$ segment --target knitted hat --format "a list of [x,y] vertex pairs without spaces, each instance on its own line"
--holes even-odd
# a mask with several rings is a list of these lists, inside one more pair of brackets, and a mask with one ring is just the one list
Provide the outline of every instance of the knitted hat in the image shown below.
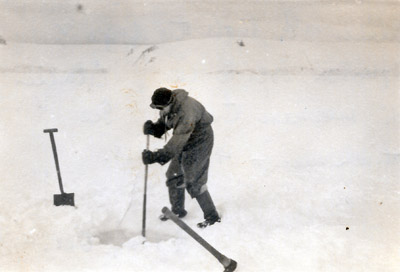
[[166,107],[171,101],[172,99],[172,91],[166,88],[159,88],[154,91],[154,92],[151,99],[152,101],[151,107],[154,108],[158,106]]

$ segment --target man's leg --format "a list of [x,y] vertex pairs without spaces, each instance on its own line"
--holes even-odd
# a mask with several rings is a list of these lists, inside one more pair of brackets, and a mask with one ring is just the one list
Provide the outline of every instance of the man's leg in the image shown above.
[[[195,164],[185,164],[185,177],[188,177],[187,180],[186,188],[191,197],[196,199],[199,205],[203,212],[205,221],[198,224],[198,227],[202,228],[215,223],[221,221],[215,206],[206,185],[207,181],[209,164],[209,158],[205,159],[207,160],[199,161]],[[184,158],[189,155],[184,154]],[[188,160],[183,160],[186,162]]]
[[216,222],[220,222],[220,218],[206,185],[208,178],[208,172],[213,145],[213,131],[210,125],[204,128],[197,136],[195,143],[197,143],[192,145],[182,153],[182,165],[184,170],[185,178],[186,188],[191,197],[196,199],[204,214],[205,221],[199,224],[200,227],[211,225]]
[[[166,174],[167,178],[166,184],[168,188],[169,198],[171,206],[171,211],[176,214],[180,217],[184,217],[187,213],[185,209],[185,188],[177,188],[177,184],[178,185],[182,184],[184,179],[180,164],[178,159],[174,158],[171,162],[168,169]],[[160,219],[163,220],[168,220],[161,214]]]
[[221,221],[215,206],[208,190],[207,190],[200,194],[200,195],[196,196],[196,199],[200,206],[204,214],[204,217],[205,221],[201,223],[198,224],[199,227],[206,227],[207,225],[211,225],[215,223],[215,222],[219,222]]
[[187,213],[185,209],[185,189],[183,188],[176,188],[176,186],[169,186],[168,189],[169,193],[169,197],[171,205],[171,211],[176,214],[180,217],[184,217]]

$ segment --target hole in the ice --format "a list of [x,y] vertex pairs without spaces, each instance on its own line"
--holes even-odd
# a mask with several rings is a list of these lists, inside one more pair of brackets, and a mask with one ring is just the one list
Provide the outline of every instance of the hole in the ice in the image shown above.
[[98,238],[100,244],[110,245],[121,246],[126,242],[130,240],[131,238],[135,236],[135,234],[129,231],[120,229],[116,229],[118,230],[111,230],[99,233],[99,234],[94,237]]

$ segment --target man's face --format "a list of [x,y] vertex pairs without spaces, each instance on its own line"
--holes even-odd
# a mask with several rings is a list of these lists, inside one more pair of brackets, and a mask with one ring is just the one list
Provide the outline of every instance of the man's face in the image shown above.
[[170,104],[166,106],[159,110],[161,110],[161,112],[163,112],[165,114],[169,113],[171,108],[171,104]]

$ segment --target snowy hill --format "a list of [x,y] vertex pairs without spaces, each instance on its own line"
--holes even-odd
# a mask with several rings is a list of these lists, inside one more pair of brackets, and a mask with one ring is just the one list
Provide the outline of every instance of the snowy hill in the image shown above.
[[[238,261],[238,271],[395,271],[399,266],[399,151],[399,59],[393,58],[400,49],[396,43],[317,43],[237,38],[215,38],[149,45],[39,45],[11,43],[0,47],[1,95],[0,106],[1,160],[0,271],[222,271],[222,265],[171,222],[160,222],[157,218],[163,206],[169,206],[164,174],[167,166],[149,166],[147,225],[148,242],[143,245],[140,237],[144,171],[140,155],[145,146],[142,124],[149,119],[155,120],[158,114],[149,107],[151,94],[157,87],[183,88],[204,104],[215,119],[213,126],[216,136],[209,177],[209,188],[218,210],[223,214],[222,223],[198,232],[222,253]],[[65,191],[75,193],[77,208],[52,206],[53,194],[59,193],[49,137],[42,129],[55,127],[60,131],[55,134]],[[187,196],[188,215],[184,221],[192,227],[203,218],[197,203]],[[150,149],[161,148],[165,141],[151,138]]]

